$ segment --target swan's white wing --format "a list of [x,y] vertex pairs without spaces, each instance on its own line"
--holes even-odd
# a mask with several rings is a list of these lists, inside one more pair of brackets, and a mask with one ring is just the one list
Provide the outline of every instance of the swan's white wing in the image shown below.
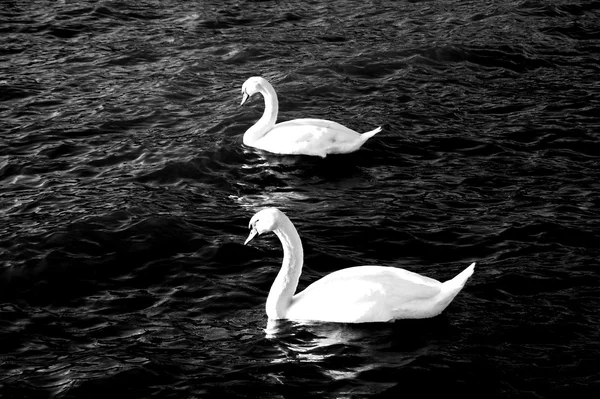
[[307,127],[320,128],[324,129],[337,131],[343,133],[347,133],[356,135],[361,134],[339,123],[332,121],[320,119],[308,118],[303,118],[301,119],[296,119],[279,123],[274,126],[274,128],[283,128],[285,129],[298,126],[303,127]]
[[254,146],[261,149],[275,153],[286,154],[299,154],[323,156],[329,153],[349,152],[362,143],[360,134],[338,123],[330,121],[317,119],[298,119],[277,124],[262,137],[255,142]]
[[[387,293],[396,293],[408,300],[428,298],[437,295],[441,289],[441,283],[436,280],[404,269],[391,267],[377,266],[358,266],[339,270],[328,275],[310,285],[303,292],[309,293],[324,292],[331,289],[336,289],[337,294],[342,294],[349,299],[353,296],[360,296],[365,293],[369,292],[373,288],[377,288],[379,292]],[[343,288],[345,284],[354,285],[358,292],[349,290]]]
[[332,273],[317,281],[295,296],[288,311],[287,317],[293,319],[320,320],[347,322],[374,321],[387,321],[394,318],[397,310],[409,308],[411,302],[418,301],[435,297],[441,291],[441,282],[400,268],[373,266],[362,266],[342,270]]

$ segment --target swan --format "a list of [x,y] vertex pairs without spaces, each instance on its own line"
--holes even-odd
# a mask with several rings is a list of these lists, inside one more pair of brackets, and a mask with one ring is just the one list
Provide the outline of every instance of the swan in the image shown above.
[[266,312],[269,320],[288,319],[293,320],[349,323],[386,322],[398,319],[416,319],[433,317],[441,313],[461,290],[469,277],[473,274],[475,262],[452,279],[442,283],[436,280],[401,268],[378,266],[357,266],[336,271],[311,284],[303,291],[295,295],[303,264],[303,250],[301,241],[296,229],[288,217],[276,208],[268,208],[260,211],[251,218],[249,225],[250,233],[244,244],[246,245],[258,235],[270,232],[276,233],[281,242],[284,254],[281,268],[271,287],[266,303]]
[[242,87],[242,100],[240,105],[244,105],[249,98],[256,93],[261,93],[265,103],[265,109],[261,118],[244,133],[243,141],[245,145],[277,154],[294,155],[307,155],[324,157],[328,154],[335,154],[350,153],[357,150],[371,137],[381,131],[380,127],[365,133],[361,134],[336,122],[320,119],[297,119],[275,124],[278,113],[278,102],[277,95],[271,84],[265,79],[261,77],[251,77],[245,81]]

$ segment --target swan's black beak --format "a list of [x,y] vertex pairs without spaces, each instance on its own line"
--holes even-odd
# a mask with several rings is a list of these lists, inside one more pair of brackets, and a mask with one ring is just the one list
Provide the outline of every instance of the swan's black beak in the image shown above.
[[244,243],[244,245],[246,245],[255,238],[255,237],[258,233],[256,229],[253,227],[250,232],[250,233],[248,237]]
[[244,92],[243,95],[243,96],[240,106],[244,105],[245,102],[249,99],[249,95],[248,94]]

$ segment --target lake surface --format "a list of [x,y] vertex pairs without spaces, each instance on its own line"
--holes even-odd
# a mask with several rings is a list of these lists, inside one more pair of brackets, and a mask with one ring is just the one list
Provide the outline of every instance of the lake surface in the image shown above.
[[[582,0],[466,1],[2,1],[0,7],[0,396],[4,398],[102,398],[125,395],[130,398],[281,397],[325,398],[433,396],[543,398],[598,397],[600,382],[600,2]],[[265,301],[283,255],[274,234],[243,246],[252,214],[268,205],[278,207],[292,219],[304,243],[305,265],[299,288],[343,267],[370,264],[398,266],[445,282],[475,261],[475,274],[443,314],[432,319],[360,324],[278,322],[266,332]],[[256,74],[271,81],[280,98],[280,120],[308,117],[331,119],[362,132],[380,126],[384,129],[353,154],[321,158],[272,155],[243,146],[242,135],[264,111],[260,95],[240,108],[242,83]]]

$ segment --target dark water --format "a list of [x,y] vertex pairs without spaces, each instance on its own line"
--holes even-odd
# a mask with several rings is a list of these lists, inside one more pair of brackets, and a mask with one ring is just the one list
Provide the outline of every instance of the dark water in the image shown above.
[[[0,392],[1,398],[128,398],[264,397],[427,397],[439,394],[466,397],[596,397],[600,390],[600,157],[600,3],[591,0],[463,1],[2,1],[0,5]],[[278,206],[294,220],[304,242],[306,262],[300,288],[335,269],[360,264],[396,265],[445,281],[476,260],[475,275],[443,315],[429,320],[363,325],[278,323],[273,334],[265,335],[264,301],[282,258],[274,236],[244,248],[249,218],[263,206]],[[271,156],[242,147],[241,135],[262,114],[261,100],[239,108],[241,84],[252,75],[266,76],[280,93],[280,120],[302,117],[330,118],[362,132],[382,124],[384,130],[355,154],[322,159]]]

